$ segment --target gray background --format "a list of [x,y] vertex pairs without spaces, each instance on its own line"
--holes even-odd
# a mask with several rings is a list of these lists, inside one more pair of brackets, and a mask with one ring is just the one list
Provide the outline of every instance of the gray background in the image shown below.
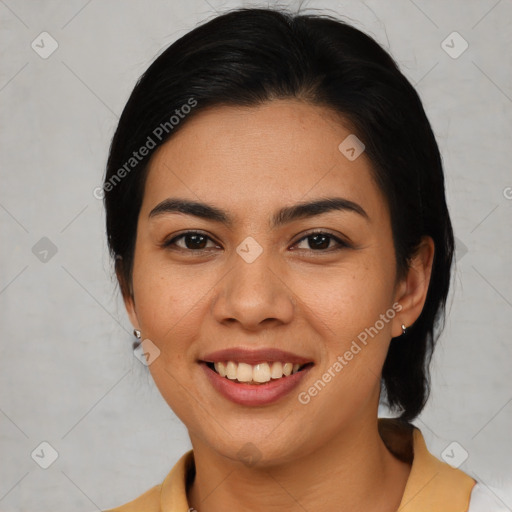
[[[0,0],[2,66],[0,72],[1,155],[0,230],[1,241],[0,284],[1,375],[0,416],[1,444],[0,511],[93,511],[125,503],[161,481],[176,461],[190,447],[186,430],[157,392],[148,371],[131,353],[132,331],[114,281],[105,241],[103,205],[92,193],[101,182],[108,149],[119,116],[138,77],[161,50],[203,20],[227,8],[254,3],[195,0],[186,1],[56,1]],[[512,3],[508,0],[436,1],[408,0],[328,1],[303,3],[303,8],[329,8],[372,35],[390,51],[422,97],[444,158],[448,200],[457,241],[457,265],[448,307],[449,316],[434,359],[432,395],[429,404],[415,424],[422,429],[430,450],[439,457],[453,440],[457,458],[466,450],[470,457],[459,467],[483,482],[512,510],[512,391],[510,381],[512,310],[511,162],[512,104]],[[470,46],[456,59],[449,55],[441,43],[456,30]],[[58,49],[45,60],[31,48],[32,41],[50,49],[50,41],[37,36],[45,30],[58,42]],[[35,463],[49,457],[52,449],[38,447],[45,440],[59,455],[47,470]],[[451,38],[446,42],[458,54],[464,42]]]

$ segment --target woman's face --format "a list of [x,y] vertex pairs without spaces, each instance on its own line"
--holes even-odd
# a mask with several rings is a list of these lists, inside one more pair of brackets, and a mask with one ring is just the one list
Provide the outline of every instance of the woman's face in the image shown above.
[[[317,449],[339,435],[357,431],[377,413],[381,371],[391,337],[400,335],[404,318],[397,303],[405,288],[396,282],[395,258],[389,214],[384,198],[371,178],[369,161],[364,152],[355,159],[360,148],[349,139],[338,149],[351,132],[340,125],[326,109],[293,100],[278,100],[253,108],[219,107],[200,112],[155,153],[150,166],[138,223],[133,273],[134,302],[126,301],[132,323],[141,330],[145,351],[159,354],[148,367],[163,397],[188,428],[193,443],[233,459],[251,457],[262,461],[286,461]],[[336,209],[308,208],[294,212],[294,207],[327,199],[339,199]],[[169,201],[201,202],[195,214],[175,210]],[[301,371],[285,377],[285,364],[306,365]],[[214,362],[223,362],[219,370],[229,371],[226,378],[211,368]],[[258,384],[238,383],[238,379],[264,381]],[[210,209],[223,214],[212,217]],[[201,233],[184,236],[188,230]]]

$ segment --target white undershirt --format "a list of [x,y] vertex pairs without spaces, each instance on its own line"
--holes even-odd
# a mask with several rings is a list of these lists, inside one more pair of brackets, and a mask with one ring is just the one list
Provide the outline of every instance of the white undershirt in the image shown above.
[[472,490],[469,507],[467,512],[511,512],[511,509],[506,506],[498,498],[488,487],[478,482],[477,482]]

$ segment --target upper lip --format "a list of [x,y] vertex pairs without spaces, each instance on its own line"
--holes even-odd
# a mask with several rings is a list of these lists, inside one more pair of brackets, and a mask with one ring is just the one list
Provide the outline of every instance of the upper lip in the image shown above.
[[252,364],[252,365],[267,362],[280,362],[298,364],[304,364],[312,362],[311,360],[293,353],[273,348],[250,349],[240,348],[228,348],[210,353],[201,358],[202,361],[211,363],[231,361]]

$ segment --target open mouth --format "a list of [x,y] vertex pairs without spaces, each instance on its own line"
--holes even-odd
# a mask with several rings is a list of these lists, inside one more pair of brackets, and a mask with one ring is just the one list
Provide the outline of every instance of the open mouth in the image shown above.
[[301,364],[275,361],[271,362],[264,362],[256,364],[251,364],[240,362],[231,361],[219,362],[203,362],[213,371],[219,375],[236,383],[242,384],[259,385],[286,378],[304,370],[312,366],[312,362]]

